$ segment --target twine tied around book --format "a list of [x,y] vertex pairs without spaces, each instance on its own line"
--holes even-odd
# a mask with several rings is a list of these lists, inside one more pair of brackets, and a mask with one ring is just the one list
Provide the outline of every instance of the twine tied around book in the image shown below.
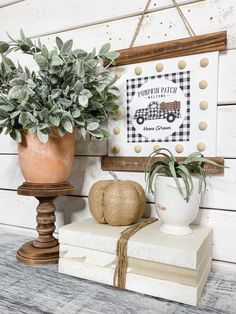
[[126,277],[128,264],[128,260],[127,251],[128,241],[130,238],[132,236],[137,232],[146,226],[158,220],[157,218],[148,218],[142,220],[136,224],[132,225],[123,231],[122,230],[121,235],[117,243],[116,253],[117,257],[116,267],[115,270],[113,280],[113,286],[119,289],[125,289],[126,287]]

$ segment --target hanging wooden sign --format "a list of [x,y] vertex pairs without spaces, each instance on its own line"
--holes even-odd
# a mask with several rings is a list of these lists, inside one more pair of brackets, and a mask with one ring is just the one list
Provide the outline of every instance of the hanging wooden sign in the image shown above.
[[190,55],[209,52],[216,51],[222,51],[226,50],[227,46],[227,31],[223,31],[219,32],[212,33],[191,37],[169,41],[160,43],[141,46],[119,50],[120,55],[116,61],[114,66],[118,66],[157,60]]
[[[112,171],[133,172],[144,172],[145,170],[145,164],[146,158],[144,157],[109,157],[106,156],[102,157],[102,162],[101,166],[102,170],[107,171]],[[219,175],[224,174],[224,168],[222,167],[218,167],[214,165],[210,164],[205,164],[204,167],[204,172],[209,175]],[[220,157],[207,157],[211,160],[223,166],[224,166],[224,158]],[[182,161],[186,158],[182,157],[178,157],[176,161]],[[160,159],[161,158],[156,158],[155,161]]]
[[226,50],[227,32],[218,32],[210,34],[203,35],[139,47],[120,50],[120,55],[112,69],[118,79],[117,84],[121,92],[119,103],[120,107],[117,118],[108,121],[111,137],[108,141],[108,155],[112,157],[145,157],[158,148],[163,147],[170,149],[177,156],[183,157],[197,150],[202,152],[207,156],[216,156],[216,121],[218,70],[218,61],[219,51]]

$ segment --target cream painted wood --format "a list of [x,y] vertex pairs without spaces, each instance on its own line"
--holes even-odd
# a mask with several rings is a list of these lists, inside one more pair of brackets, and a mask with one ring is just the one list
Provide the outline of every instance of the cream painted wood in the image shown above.
[[[225,176],[216,176],[208,177],[207,182],[207,190],[202,200],[201,205],[202,207],[213,208],[220,208],[230,210],[236,210],[235,197],[234,197],[236,189],[236,160],[232,159],[227,159],[225,162],[229,168],[225,169]],[[75,162],[70,181],[76,188],[76,195],[87,196],[92,185],[92,184],[98,180],[105,179],[111,179],[110,173],[101,171],[100,158],[92,158],[78,157]],[[122,172],[117,172],[118,177],[123,180],[133,180],[138,182],[145,188],[145,182],[143,173]],[[153,195],[147,195],[149,201],[153,202],[154,200]]]
[[[53,0],[49,1],[45,0],[40,1],[26,0],[21,3],[17,3],[10,8],[6,7],[1,10],[0,15],[0,38],[6,41],[7,37],[4,30],[7,30],[13,36],[18,37],[19,29],[21,27],[32,37],[45,34],[56,33],[62,31],[84,27],[88,25],[98,24],[107,21],[111,21],[141,14],[144,9],[146,4],[146,0],[142,0],[130,1],[120,0],[118,4],[116,0],[103,0],[98,2],[90,0],[70,0],[70,6],[67,0]],[[153,1],[149,8],[151,10],[162,10],[173,6],[172,0],[162,0],[160,1]],[[197,0],[182,0],[178,2],[181,4],[195,2]],[[11,23],[13,19],[16,23]]]
[[[230,210],[236,210],[235,200],[236,182],[236,159],[226,159],[225,164],[230,168],[226,168],[224,176],[216,176],[208,177],[207,182],[207,190],[202,200],[201,205],[202,207],[213,208],[218,208]],[[75,187],[75,195],[80,196],[87,196],[91,187],[96,181],[104,179],[112,179],[109,173],[101,170],[101,161],[100,157],[84,157],[76,157],[73,169],[69,180]],[[0,188],[9,189],[16,189],[24,180],[19,167],[18,156],[16,155],[0,155]],[[123,180],[133,180],[138,182],[145,188],[144,173],[121,172],[117,172],[118,177]],[[152,195],[147,195],[148,201],[154,202],[154,199]]]
[[[38,201],[34,197],[30,197],[22,196],[17,195],[15,191],[0,191],[0,224],[15,226],[26,228],[35,229],[36,225],[36,208]],[[58,232],[58,228],[73,221],[75,221],[87,218],[91,216],[87,206],[87,198],[75,197],[71,196],[59,197],[55,202],[57,208],[56,215],[56,227]]]
[[[105,22],[108,23],[113,20],[118,20],[124,25],[123,21],[119,20],[126,18],[132,20],[132,27],[128,29],[134,31],[138,19],[134,16],[142,12],[146,3],[146,0],[132,1],[121,0],[118,6],[116,1],[103,0],[99,5],[95,1],[75,0],[70,1],[70,6],[65,0],[55,1],[40,0],[40,8],[45,8],[40,10],[37,1],[26,0],[9,7],[2,8],[0,13],[1,29],[0,36],[2,40],[6,40],[5,28],[13,36],[18,37],[19,29],[21,27],[31,36],[37,36],[45,34],[52,34],[88,26]],[[233,0],[218,0],[216,6],[214,0],[207,0],[191,3],[193,1],[183,1],[190,3],[183,6],[182,10],[197,34],[201,34],[207,32],[213,32],[227,28],[229,32],[229,47],[232,48],[236,47],[235,21],[235,12],[232,10]],[[137,38],[136,45],[141,45],[145,43],[175,39],[189,36],[189,35],[180,17],[170,0],[166,1],[162,0],[159,5],[159,1],[153,1],[153,6],[150,6],[150,10],[159,10],[147,15],[143,25],[142,30]],[[17,22],[12,23],[8,16],[9,16]],[[21,25],[18,24],[19,16]],[[132,32],[128,31],[129,35],[131,36]],[[151,33],[149,29],[154,29]],[[80,14],[78,19],[78,11]],[[124,26],[120,29],[124,30]],[[55,11],[55,4],[57,9]]]
[[[219,210],[201,209],[195,222],[207,226],[213,226],[213,253],[214,259],[223,260],[230,262],[236,263],[235,253],[236,251],[235,230],[236,212],[223,211]],[[221,251],[221,248],[223,248],[224,252]],[[227,259],[226,257],[227,254]]]
[[[229,166],[230,168],[225,169],[225,176],[216,176],[208,177],[208,185],[207,190],[201,203],[201,207],[214,208],[220,208],[230,210],[236,210],[235,199],[234,195],[236,190],[236,160],[228,159],[226,162],[226,166]],[[78,157],[75,162],[70,181],[76,188],[76,195],[87,196],[90,188],[94,182],[98,180],[105,179],[111,179],[110,173],[101,171],[100,158],[92,158]],[[133,180],[138,182],[145,188],[144,173],[117,172],[118,177],[123,180]],[[149,201],[153,202],[154,200],[153,195],[147,195]]]
[[18,227],[0,223],[0,230],[5,232],[6,233],[11,233],[19,235],[27,235],[33,237],[37,237],[38,234],[36,230],[30,228]]
[[17,195],[15,191],[0,191],[0,223],[3,224],[16,226],[21,227],[34,229],[36,226],[36,221],[35,216],[36,212],[37,200],[33,198],[27,197],[22,197]]
[[[18,37],[19,29],[21,27],[31,36],[37,36],[42,34],[55,33],[61,31],[101,22],[105,20],[112,20],[116,18],[120,18],[135,14],[140,14],[144,8],[146,1],[142,0],[136,1],[129,6],[129,2],[123,0],[123,3],[119,2],[117,7],[115,0],[111,1],[107,1],[103,0],[103,4],[99,3],[99,6],[96,1],[76,0],[71,0],[68,6],[68,1],[58,0],[49,1],[45,0],[37,1],[27,0],[23,2],[10,7],[3,8],[0,12],[0,24],[1,28],[0,37],[4,40],[8,39],[5,33],[5,28],[13,36]],[[8,19],[10,15],[12,19]],[[11,22],[15,20],[15,23]]]
[[76,138],[75,155],[79,155],[98,156],[102,156],[107,155],[107,140],[99,141],[101,140],[94,139],[90,139],[90,136],[88,135],[87,134],[86,139],[82,139],[84,138],[80,135],[80,131],[78,130]]
[[[220,52],[219,65],[218,86],[218,104],[235,104],[236,102],[236,86],[234,78],[236,77],[236,51],[235,49],[233,50],[228,50],[227,52],[221,53]],[[236,25],[235,28],[236,30]]]
[[4,153],[5,154],[16,154],[17,152],[17,143],[13,140],[8,135],[0,134],[0,154]]
[[24,0],[0,0],[0,8],[11,5],[13,5],[19,2],[26,1]]
[[[200,209],[199,216],[198,214],[197,222],[213,228],[213,259],[235,263],[236,263],[236,242],[234,241],[235,237],[236,221],[236,212],[210,209]],[[35,206],[37,205],[37,201],[33,197],[17,196],[15,191],[0,191],[0,224],[5,223],[3,224],[16,225],[22,227],[34,229],[36,224],[35,221]],[[58,228],[66,224],[90,217],[91,216],[88,207],[88,202],[86,197],[77,197],[70,196],[58,198],[56,201],[57,210],[56,215],[57,219],[56,224]],[[156,216],[156,213],[154,204],[147,204],[146,216]]]
[[217,152],[218,156],[223,156],[227,157],[234,158],[236,157],[236,105],[232,106],[224,106],[218,107],[218,111],[217,132]]
[[[189,4],[182,7],[182,11],[191,25],[195,33],[199,35],[201,34],[225,30],[227,29],[228,35],[228,48],[232,49],[236,47],[236,40],[235,15],[236,13],[234,9],[235,4],[235,0],[206,0],[206,1]],[[165,41],[180,38],[188,37],[189,35],[183,22],[176,10],[174,7],[166,10],[151,13],[145,18],[142,29],[137,38],[136,43],[137,46],[146,43],[151,43],[159,41]]]
[[235,263],[231,263],[225,262],[214,260],[212,264],[212,270],[218,272],[226,273],[231,274],[235,274],[236,272],[236,265]]
[[0,176],[0,187],[4,189],[12,189],[16,190],[16,189],[24,180],[23,176],[22,176],[17,155],[1,155],[0,158],[0,170],[2,173]]

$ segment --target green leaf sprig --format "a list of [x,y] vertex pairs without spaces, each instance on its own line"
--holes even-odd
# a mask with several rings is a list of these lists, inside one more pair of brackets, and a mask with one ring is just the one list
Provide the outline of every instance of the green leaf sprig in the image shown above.
[[[57,128],[61,137],[67,132],[72,132],[75,127],[80,128],[83,135],[87,133],[91,136],[100,139],[108,137],[109,133],[103,125],[107,118],[115,115],[118,108],[117,101],[119,90],[114,84],[116,80],[109,70],[107,64],[113,63],[119,54],[110,50],[110,44],[104,44],[97,54],[95,49],[89,53],[80,49],[73,49],[73,40],[64,41],[56,36],[56,47],[50,50],[38,39],[37,43],[33,43],[31,39],[26,37],[21,29],[19,41],[11,38],[10,43],[0,41],[0,52],[2,60],[0,64],[0,133],[9,134],[16,142],[21,142],[21,135],[23,130],[30,131],[37,136],[42,143],[46,143],[54,128]],[[30,55],[38,67],[38,71],[32,71],[26,67],[16,64],[9,58],[9,54],[16,51]]]

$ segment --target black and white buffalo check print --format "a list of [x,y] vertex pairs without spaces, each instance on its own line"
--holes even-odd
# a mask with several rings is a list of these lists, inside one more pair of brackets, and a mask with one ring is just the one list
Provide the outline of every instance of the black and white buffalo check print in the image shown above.
[[[126,80],[127,102],[127,139],[128,143],[145,142],[172,142],[189,141],[190,137],[190,71],[171,73],[155,76],[134,78]],[[162,139],[150,139],[138,133],[136,129],[133,127],[130,114],[130,104],[133,97],[137,89],[141,87],[145,83],[149,80],[157,79],[158,78],[164,78],[169,80],[177,84],[183,92],[186,98],[187,102],[187,110],[186,115],[183,122],[179,128],[179,130],[173,133],[169,136]]]

